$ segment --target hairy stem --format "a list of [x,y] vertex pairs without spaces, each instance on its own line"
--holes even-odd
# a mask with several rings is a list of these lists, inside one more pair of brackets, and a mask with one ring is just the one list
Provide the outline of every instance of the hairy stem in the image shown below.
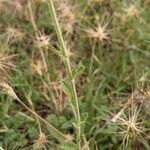
[[[49,8],[52,19],[56,34],[57,34],[57,36],[62,52],[65,57],[64,61],[66,65],[69,77],[72,78],[72,72],[70,60],[68,55],[68,51],[63,38],[62,33],[58,20],[56,13],[56,11],[54,5],[53,0],[49,0]],[[74,109],[75,115],[74,113],[77,123],[76,140],[76,141],[78,145],[78,149],[80,150],[81,148],[80,140],[81,132],[80,122],[81,122],[80,116],[79,105],[78,101],[77,96],[76,88],[74,78],[71,82],[71,84],[73,91],[73,98],[72,102],[75,106],[75,111]]]

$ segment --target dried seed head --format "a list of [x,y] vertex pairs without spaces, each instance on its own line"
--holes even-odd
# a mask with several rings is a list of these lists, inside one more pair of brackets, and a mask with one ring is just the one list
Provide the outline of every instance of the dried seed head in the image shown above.
[[36,46],[42,48],[43,47],[47,47],[49,45],[50,37],[51,36],[46,35],[42,34],[44,35],[40,34],[36,39],[34,42]]
[[136,92],[135,90],[132,94],[132,98],[134,103],[137,104],[141,103],[141,104],[147,101],[148,97],[141,91],[136,90]]
[[0,82],[0,84],[1,92],[2,92],[7,95],[13,98],[14,99],[18,99],[18,98],[12,87],[5,82]]
[[56,0],[56,5],[58,14],[58,18],[61,26],[63,30],[67,32],[68,33],[72,33],[73,31],[74,26],[77,21],[76,18],[76,7],[72,4],[71,3],[69,0],[63,0],[65,1],[59,0],[57,2]]
[[10,9],[15,13],[13,14],[17,13],[20,13],[22,11],[23,7],[22,2],[21,4],[21,0],[12,0],[14,1],[9,1],[7,2],[9,7],[10,7]]
[[103,22],[105,23],[101,23],[96,27],[95,27],[85,30],[85,31],[87,34],[87,36],[92,38],[96,40],[97,41],[99,41],[103,44],[104,41],[110,42],[111,38],[110,39],[112,32],[112,30],[108,29],[108,27],[109,23],[107,22]]
[[19,39],[19,41],[23,39],[24,35],[25,34],[18,29],[10,27],[8,27],[6,31],[6,33],[8,36],[9,43],[10,41],[12,43],[18,41]]
[[8,75],[9,77],[8,73],[9,74],[8,72],[13,69],[15,69],[15,67],[12,62],[12,59],[16,56],[14,55],[6,56],[0,55],[0,74],[1,80],[0,85],[1,91],[8,95],[9,96],[10,96],[15,99],[17,99],[17,96],[14,91],[12,87],[7,84],[8,77],[7,79]]
[[126,148],[130,139],[133,139],[142,138],[143,140],[142,133],[144,133],[144,127],[142,126],[143,124],[140,117],[140,112],[137,108],[131,107],[131,109],[130,107],[126,113],[125,112],[124,110],[121,114],[120,113],[117,117],[115,121],[115,122],[112,123],[116,126],[117,126],[119,131],[118,132],[119,134],[122,138],[122,145],[120,145],[124,148]]
[[8,56],[4,55],[0,55],[0,76],[3,77],[4,75],[4,77],[8,76],[8,72],[11,70],[14,70],[15,69],[15,65],[13,65],[12,60],[16,55],[12,55]]
[[140,14],[141,14],[137,7],[133,5],[131,5],[126,8],[125,9],[126,15],[130,17],[131,15],[131,17],[135,17],[139,18]]
[[6,8],[3,1],[0,1],[0,14],[4,12]]
[[148,92],[148,90],[142,91],[136,90],[138,91],[133,92],[132,96],[134,104],[139,107],[141,107],[144,111],[145,113],[150,114],[149,108],[150,106],[150,102]]
[[42,132],[39,134],[39,138],[35,143],[35,147],[37,147],[39,149],[43,148],[47,142],[47,138],[45,134]]
[[31,72],[34,74],[38,74],[40,76],[44,75],[43,74],[44,69],[43,64],[41,60],[37,60],[35,63],[32,61],[31,60],[30,66]]
[[67,134],[66,137],[68,142],[71,141],[73,141],[73,136],[71,134]]
[[107,40],[108,38],[108,33],[105,27],[104,25],[104,27],[100,25],[98,27],[93,30],[94,29],[91,29],[87,30],[88,36],[93,38],[98,39],[102,42],[104,41],[102,40]]

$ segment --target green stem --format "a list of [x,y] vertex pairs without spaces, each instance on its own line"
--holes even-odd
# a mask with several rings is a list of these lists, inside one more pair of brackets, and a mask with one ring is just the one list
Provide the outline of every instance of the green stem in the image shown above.
[[[65,59],[64,59],[67,69],[68,73],[70,78],[72,78],[72,72],[70,60],[69,58],[67,49],[63,38],[62,33],[58,20],[56,13],[56,11],[54,5],[53,0],[49,0],[49,8],[53,23],[57,36],[62,52],[65,57]],[[75,111],[74,109],[75,114],[74,114],[78,125],[76,133],[77,138],[76,140],[78,141],[76,141],[78,145],[78,149],[80,150],[81,148],[80,140],[81,134],[81,130],[80,123],[81,121],[80,116],[79,105],[77,95],[75,83],[74,79],[73,81],[72,79],[71,84],[73,91],[73,100],[72,100],[75,105]]]

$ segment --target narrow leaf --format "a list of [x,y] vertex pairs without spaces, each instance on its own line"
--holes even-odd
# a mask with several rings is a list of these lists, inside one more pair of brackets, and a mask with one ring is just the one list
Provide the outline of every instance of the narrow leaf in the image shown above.
[[70,99],[71,101],[72,99],[72,87],[70,82],[66,81],[61,81],[61,83],[63,87],[64,91]]
[[77,77],[81,74],[82,74],[82,73],[85,69],[86,68],[82,65],[78,66],[74,71],[73,69],[72,76],[73,79]]
[[58,56],[62,58],[66,58],[65,57],[62,52],[63,51],[58,50],[55,48],[50,44],[49,43],[49,47],[52,52]]

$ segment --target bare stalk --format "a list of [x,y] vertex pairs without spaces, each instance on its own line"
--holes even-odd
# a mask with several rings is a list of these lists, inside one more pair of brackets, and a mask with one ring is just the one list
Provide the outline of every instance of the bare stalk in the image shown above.
[[[30,105],[32,110],[35,112],[35,109],[31,99],[26,95],[26,97]],[[36,116],[35,119],[36,119],[38,126],[40,135],[42,132],[41,125],[39,120]]]
[[[49,0],[49,6],[50,14],[52,18],[53,23],[57,36],[60,46],[61,49],[63,54],[65,57],[64,61],[66,65],[69,77],[72,78],[72,72],[70,60],[68,55],[68,51],[63,38],[62,33],[58,20],[56,13],[56,10],[55,9],[53,0]],[[76,80],[72,79],[71,84],[73,91],[73,98],[72,102],[75,106],[74,112],[76,113],[74,114],[77,122],[76,141],[78,145],[78,149],[80,150],[81,148],[80,138],[81,134],[81,124],[80,126],[81,121],[80,116],[79,105],[77,95],[75,83],[75,81]]]
[[0,82],[0,91],[5,94],[11,97],[15,100],[16,100],[27,110],[33,115],[34,115],[35,118],[37,118],[42,122],[46,124],[51,130],[54,134],[55,138],[56,136],[60,138],[58,139],[61,139],[69,142],[72,143],[72,142],[68,137],[68,136],[64,134],[57,129],[52,125],[40,116],[33,110],[29,108],[26,104],[24,104],[16,94],[11,86],[10,86],[5,82]]
[[51,128],[54,132],[65,140],[68,141],[68,139],[67,135],[64,134],[57,129],[44,119],[36,113],[36,112],[31,109],[26,105],[17,97],[16,96],[16,100],[25,108],[32,114],[37,118],[44,123],[49,127],[50,127],[50,130]]
[[[35,22],[34,15],[32,9],[31,0],[28,0],[28,8],[30,16],[30,20],[35,34],[36,38],[38,39],[39,34],[38,29]],[[46,61],[42,48],[38,47],[38,48],[40,51],[41,56],[44,67],[46,70],[47,73],[47,65]]]

